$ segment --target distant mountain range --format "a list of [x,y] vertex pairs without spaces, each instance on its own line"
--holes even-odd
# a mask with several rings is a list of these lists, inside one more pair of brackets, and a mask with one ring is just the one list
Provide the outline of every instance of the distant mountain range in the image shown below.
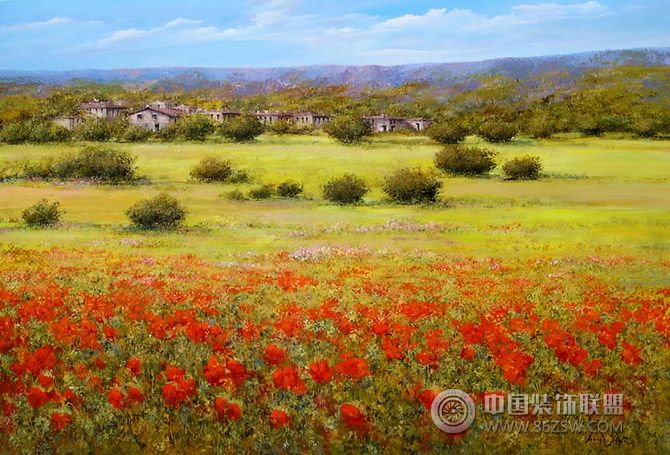
[[525,78],[538,74],[557,71],[577,75],[589,69],[625,65],[648,66],[670,66],[670,47],[627,50],[612,50],[553,56],[518,58],[502,58],[477,62],[417,64],[386,66],[369,65],[363,66],[330,65],[278,68],[198,68],[176,67],[103,70],[39,71],[0,70],[0,82],[31,83],[46,85],[67,85],[84,81],[88,82],[170,86],[188,89],[226,84],[237,86],[257,85],[288,86],[307,81],[316,84],[347,84],[353,87],[394,87],[410,81],[425,82],[437,85],[450,84],[474,75],[495,74],[518,78]]

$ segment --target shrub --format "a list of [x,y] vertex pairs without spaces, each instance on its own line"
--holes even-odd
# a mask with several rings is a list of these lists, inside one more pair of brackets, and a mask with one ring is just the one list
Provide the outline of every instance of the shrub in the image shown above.
[[250,174],[247,170],[241,169],[239,170],[234,170],[228,180],[231,183],[246,183],[251,182],[252,178]]
[[216,130],[212,121],[208,117],[201,115],[191,115],[179,119],[176,124],[177,134],[186,140],[197,141],[203,141]]
[[277,193],[280,197],[287,198],[294,198],[299,196],[303,191],[303,185],[299,183],[292,181],[285,181],[278,185],[277,189]]
[[90,119],[77,127],[74,131],[74,136],[80,140],[91,141],[105,141],[110,140],[113,134],[111,126],[105,119],[97,118],[94,119]]
[[191,170],[190,175],[193,178],[201,182],[223,182],[229,180],[233,172],[230,162],[216,157],[209,157],[211,158],[206,158],[201,161]]
[[435,202],[442,184],[442,183],[432,175],[420,169],[403,168],[398,170],[392,175],[386,177],[383,190],[394,202],[406,204]]
[[446,121],[435,123],[428,128],[427,135],[432,139],[437,142],[445,144],[456,144],[462,142],[469,133],[468,128],[461,124],[455,121]]
[[265,184],[254,188],[249,191],[249,197],[253,199],[268,199],[272,197],[275,193],[275,189],[273,185],[269,184]]
[[295,127],[294,123],[288,120],[280,120],[275,122],[268,126],[268,131],[274,134],[281,135],[294,133],[294,127]]
[[241,201],[246,200],[246,198],[244,194],[239,189],[235,189],[226,194],[226,198],[229,200],[237,201]]
[[542,167],[539,157],[533,156],[525,156],[511,159],[504,164],[502,169],[506,177],[511,180],[534,180],[538,178]]
[[518,133],[517,127],[512,123],[499,120],[491,120],[480,125],[477,131],[477,134],[489,142],[496,143],[508,142],[512,140],[514,136]]
[[148,129],[144,128],[134,125],[129,125],[124,129],[122,136],[122,140],[126,142],[144,142],[150,137],[151,133]]
[[369,190],[367,185],[363,179],[351,174],[346,174],[341,177],[332,179],[325,184],[322,188],[325,199],[338,204],[351,204],[360,203]]
[[248,142],[253,140],[258,136],[262,134],[264,130],[262,123],[254,116],[250,115],[243,115],[224,122],[220,125],[221,134],[226,138],[235,142]]
[[52,202],[44,199],[24,210],[22,214],[22,218],[27,225],[33,227],[47,227],[56,225],[61,221],[62,212],[59,207],[59,202],[56,201]]
[[73,177],[97,179],[107,182],[114,183],[118,183],[132,181],[135,177],[135,158],[126,152],[97,146],[90,146],[85,148],[74,158],[74,162],[70,163],[63,163],[68,170],[67,172],[74,172]]
[[28,142],[30,139],[30,131],[27,125],[24,121],[23,123],[9,123],[3,126],[2,130],[0,132],[0,141],[10,144],[18,144]]
[[544,116],[539,116],[530,118],[524,128],[526,133],[531,137],[537,139],[543,139],[550,138],[556,131],[556,125],[548,117],[543,115]]
[[177,227],[185,220],[186,210],[178,200],[164,192],[152,198],[139,201],[126,211],[126,214],[132,223],[136,226],[143,229],[169,229]]
[[324,126],[324,131],[331,137],[344,144],[354,144],[359,143],[364,139],[371,134],[371,130],[368,124],[362,119],[352,116],[340,116],[335,118]]
[[496,153],[488,149],[476,147],[465,147],[458,145],[450,145],[435,154],[435,166],[440,169],[454,175],[461,175],[470,176],[485,175],[496,167],[495,159]]

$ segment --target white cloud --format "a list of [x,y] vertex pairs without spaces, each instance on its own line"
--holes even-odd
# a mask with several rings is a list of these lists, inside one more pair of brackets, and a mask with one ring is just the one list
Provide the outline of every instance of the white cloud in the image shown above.
[[44,21],[40,21],[21,23],[5,25],[0,25],[0,30],[5,31],[21,31],[44,28],[54,26],[65,24],[69,24],[76,23],[74,19],[67,17],[54,17]]

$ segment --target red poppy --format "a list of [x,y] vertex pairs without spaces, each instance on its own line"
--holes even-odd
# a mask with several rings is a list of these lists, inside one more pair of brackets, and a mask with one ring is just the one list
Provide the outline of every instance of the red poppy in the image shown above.
[[278,409],[272,409],[270,416],[270,423],[273,429],[277,429],[281,427],[289,425],[292,421],[291,416],[287,414],[284,410]]
[[298,369],[294,366],[287,366],[283,368],[279,368],[272,373],[272,379],[274,384],[277,388],[294,392],[297,395],[303,395],[306,391],[306,386],[299,376]]
[[57,431],[61,431],[68,427],[72,423],[72,418],[70,414],[65,413],[53,412],[50,419],[52,427]]
[[415,357],[416,359],[421,365],[428,366],[432,369],[436,369],[440,366],[437,360],[437,356],[432,352],[426,351],[422,351],[417,353]]
[[359,380],[370,375],[370,372],[366,360],[362,358],[352,357],[346,357],[335,365],[336,372],[349,378],[355,380]]
[[132,375],[137,376],[140,374],[141,364],[141,362],[139,358],[135,357],[130,357],[132,358],[129,358],[126,364],[126,368],[130,371]]
[[287,355],[285,351],[280,347],[274,344],[269,344],[265,350],[264,355],[264,360],[271,365],[277,365],[285,361]]
[[461,355],[460,353],[461,358],[468,361],[472,361],[476,356],[477,354],[475,348],[470,345],[466,345],[462,348]]
[[125,398],[122,392],[117,389],[111,389],[107,395],[107,400],[112,407],[118,410],[124,408],[124,402]]
[[432,390],[426,389],[419,394],[418,398],[420,402],[421,402],[425,409],[430,410],[433,402],[438,393]]
[[342,421],[348,426],[354,429],[359,429],[364,428],[367,422],[365,416],[359,408],[352,404],[346,403],[341,405],[340,409],[340,413]]
[[329,365],[326,359],[312,362],[308,368],[308,371],[313,380],[318,383],[321,384],[329,382],[332,378],[332,370]]
[[622,344],[623,348],[621,355],[622,360],[626,363],[630,365],[639,365],[642,361],[640,353],[642,349],[635,347],[635,346],[624,341]]
[[144,395],[142,391],[138,388],[131,386],[127,388],[127,396],[128,400],[138,404],[144,401]]
[[46,393],[41,389],[37,387],[30,387],[27,391],[27,399],[32,408],[39,408],[44,405],[49,401],[49,397],[47,393]]

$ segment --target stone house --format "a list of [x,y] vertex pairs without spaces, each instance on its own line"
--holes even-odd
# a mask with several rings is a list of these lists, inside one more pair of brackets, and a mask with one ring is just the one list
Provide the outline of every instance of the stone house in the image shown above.
[[165,108],[156,108],[148,105],[141,109],[130,113],[127,118],[131,124],[156,132],[162,131],[164,129],[179,118],[182,114],[181,112],[173,109]]
[[369,126],[373,132],[389,132],[408,128],[408,124],[406,122],[404,118],[396,117],[391,117],[384,114],[376,116],[367,116],[362,118]]
[[429,120],[422,118],[409,118],[405,120],[409,127],[418,131],[422,131],[428,128],[433,122]]
[[212,121],[217,122],[222,122],[227,121],[236,117],[240,117],[241,113],[232,111],[222,110],[207,110],[202,113],[208,116]]
[[252,115],[255,115],[260,122],[265,125],[271,125],[277,122],[282,120],[287,121],[294,121],[294,115],[290,113],[273,111],[257,111]]
[[94,99],[93,101],[81,104],[80,109],[89,113],[99,118],[106,119],[107,121],[111,121],[121,116],[127,108],[124,105],[109,101],[101,101]]
[[74,130],[78,126],[84,123],[85,119],[81,116],[64,116],[60,117],[53,118],[54,123],[69,130]]

